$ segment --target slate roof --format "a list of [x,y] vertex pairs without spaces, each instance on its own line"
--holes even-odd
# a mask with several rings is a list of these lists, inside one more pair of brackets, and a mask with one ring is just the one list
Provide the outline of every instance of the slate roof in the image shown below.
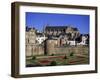
[[36,29],[34,28],[35,27],[31,28],[27,26],[26,27],[26,31],[28,31],[32,29]]
[[[63,29],[61,30],[69,28],[71,26],[47,26],[46,25],[45,30],[52,29]],[[71,27],[73,30],[78,31],[78,29],[73,27]]]
[[46,26],[45,30],[50,29],[65,29],[69,27],[67,26]]

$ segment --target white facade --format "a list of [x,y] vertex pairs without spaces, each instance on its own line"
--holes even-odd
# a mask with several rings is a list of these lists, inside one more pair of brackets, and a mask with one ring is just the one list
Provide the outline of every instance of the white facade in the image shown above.
[[37,43],[40,44],[46,39],[45,35],[41,36],[37,36],[36,39]]
[[78,42],[77,45],[87,45],[86,42],[86,40],[89,38],[86,36],[82,36],[82,40],[79,44]]
[[76,41],[72,40],[74,41],[68,41],[67,43],[70,45],[76,45]]

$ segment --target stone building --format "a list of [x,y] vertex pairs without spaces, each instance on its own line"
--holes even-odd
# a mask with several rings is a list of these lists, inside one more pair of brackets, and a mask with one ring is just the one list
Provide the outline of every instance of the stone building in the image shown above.
[[26,41],[26,45],[27,43],[30,44],[35,44],[36,42],[36,30],[33,28],[31,28],[27,30],[25,34]]
[[89,35],[87,34],[81,34],[81,38],[80,36],[81,39],[79,43],[76,44],[78,45],[89,45]]
[[44,33],[39,33],[41,32],[37,33],[36,34],[36,40],[38,44],[42,44],[47,38]]
[[78,48],[80,50],[82,49],[78,47],[78,46],[83,45],[89,45],[89,34],[80,34],[79,30],[76,28],[69,26],[46,26],[44,32],[39,32],[34,28],[30,28],[26,27],[26,31],[25,35],[27,36],[25,36],[26,50],[25,48],[26,52],[26,56],[40,55],[49,54],[56,54],[63,53],[61,54],[69,53],[70,50],[70,52],[72,51],[76,51],[77,54],[77,46]]
[[35,46],[36,40],[36,30],[33,28],[26,28],[25,39],[26,37],[25,41],[26,45],[26,56],[30,56],[33,55],[33,51],[35,50],[34,44]]
[[[83,46],[85,45],[89,45],[89,41],[88,43],[89,39],[89,34],[80,34],[77,28],[67,27],[47,27],[45,30],[45,32],[48,37],[48,39],[46,41],[46,53],[49,54],[67,54],[67,55],[72,52],[75,52],[77,54],[81,54],[78,52],[81,52],[83,54],[84,53],[88,54],[88,48],[87,50],[88,46],[86,46],[86,48]],[[78,51],[79,50],[81,51]],[[84,51],[85,50],[85,53]]]
[[80,34],[79,30],[76,28],[69,26],[46,26],[45,29],[45,33],[47,36],[51,36],[51,35],[55,36],[59,36],[60,34],[65,33],[69,35],[70,36],[72,37],[70,38],[74,38],[79,36]]
[[70,55],[71,52],[74,52],[75,54],[75,55],[79,54],[82,55],[90,53],[89,52],[89,48],[90,47],[81,45],[75,46],[66,46],[68,47],[62,46],[56,46],[58,45],[58,41],[55,39],[48,39],[46,42],[46,53],[49,55],[56,54],[69,55]]
[[[26,27],[25,39],[25,43],[26,47],[25,45],[26,50],[25,48],[26,52],[26,56],[28,56],[39,55],[44,54],[44,46],[37,43],[36,38],[37,38],[36,29],[34,28],[30,28]],[[40,42],[39,41],[39,43],[40,43]]]
[[55,47],[57,47],[58,43],[59,42],[55,39],[47,39],[46,42],[46,47],[45,47],[46,49],[46,53],[49,54],[56,54]]

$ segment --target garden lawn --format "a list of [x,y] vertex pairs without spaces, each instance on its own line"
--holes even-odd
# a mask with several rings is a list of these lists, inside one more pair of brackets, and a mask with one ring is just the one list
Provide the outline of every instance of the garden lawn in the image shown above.
[[26,65],[30,64],[34,64],[36,67],[36,65],[39,66],[50,66],[50,63],[53,61],[55,61],[56,65],[69,65],[82,64],[89,64],[89,59],[85,57],[80,56],[82,57],[78,56],[74,56],[76,55],[71,56],[67,56],[66,60],[65,57],[64,59],[65,55],[55,55],[53,56],[38,56],[40,57],[37,56],[35,60],[33,60],[30,58],[31,59],[26,59]]

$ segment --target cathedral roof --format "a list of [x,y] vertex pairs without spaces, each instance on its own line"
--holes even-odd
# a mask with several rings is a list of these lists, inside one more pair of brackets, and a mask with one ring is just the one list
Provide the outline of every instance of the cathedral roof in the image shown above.
[[70,28],[75,31],[78,31],[78,29],[74,27],[66,26],[47,26],[46,25],[45,30],[52,29],[50,30],[55,29],[62,29],[60,30],[65,29],[66,29]]

